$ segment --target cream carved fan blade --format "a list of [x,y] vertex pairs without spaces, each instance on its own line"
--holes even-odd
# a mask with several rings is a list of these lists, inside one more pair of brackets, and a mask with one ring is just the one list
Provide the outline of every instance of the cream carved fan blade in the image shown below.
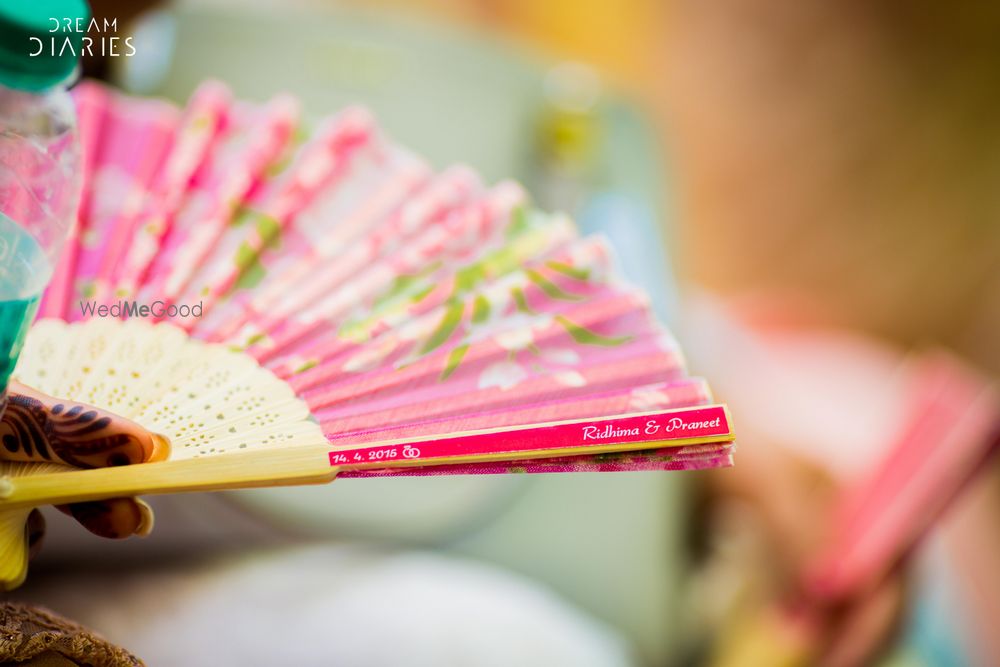
[[170,459],[176,460],[245,449],[326,442],[319,425],[311,418],[306,404],[295,396],[289,386],[244,354],[191,338],[173,326],[134,320],[123,321],[94,319],[77,325],[49,319],[33,324],[14,375],[17,380],[50,395],[92,405],[131,419],[150,431],[166,436],[171,444]]
[[[169,460],[181,460],[233,451],[254,450],[292,445],[327,445],[324,436],[303,402],[295,397],[289,386],[243,354],[190,338],[174,326],[149,324],[140,320],[120,321],[96,320],[72,325],[52,319],[35,322],[24,348],[13,378],[46,394],[97,407],[127,418],[171,441]],[[0,509],[0,587],[8,589],[21,583],[27,570],[26,522],[31,506],[14,509]],[[59,473],[68,491],[80,470],[56,463],[0,461],[0,474],[5,480]]]

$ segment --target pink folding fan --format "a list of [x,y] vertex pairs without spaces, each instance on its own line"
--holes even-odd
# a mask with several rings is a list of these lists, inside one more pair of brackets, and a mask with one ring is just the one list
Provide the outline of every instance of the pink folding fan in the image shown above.
[[329,481],[335,476],[629,470],[689,470],[731,465],[733,435],[726,407],[714,404],[705,381],[687,375],[679,349],[669,333],[651,316],[646,296],[618,278],[610,249],[600,237],[580,238],[569,218],[535,211],[515,182],[486,186],[473,170],[458,165],[439,173],[382,134],[365,111],[348,108],[303,132],[294,99],[283,96],[261,105],[234,100],[219,82],[202,84],[183,111],[162,101],[133,98],[86,81],[73,91],[79,114],[86,169],[80,219],[26,341],[14,378],[44,393],[118,414],[171,441],[168,461],[81,471],[60,460],[3,464],[7,478],[0,504],[15,526],[33,506],[140,494]]

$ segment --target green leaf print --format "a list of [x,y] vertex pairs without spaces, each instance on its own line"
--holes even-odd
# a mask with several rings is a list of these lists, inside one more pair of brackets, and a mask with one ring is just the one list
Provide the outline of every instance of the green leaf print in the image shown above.
[[408,274],[402,274],[396,276],[386,291],[378,296],[372,303],[374,309],[391,301],[411,286],[418,278],[417,276]]
[[372,312],[378,312],[382,309],[391,305],[400,298],[405,296],[413,302],[417,302],[431,292],[436,285],[432,283],[421,284],[422,280],[442,267],[439,261],[426,266],[416,273],[408,274],[401,274],[395,277],[389,287],[372,302]]
[[256,217],[257,213],[254,209],[244,206],[238,202],[234,202],[232,214],[231,213],[229,224],[233,227],[238,227],[248,223]]
[[[231,291],[254,288],[266,276],[266,270],[260,262],[260,251],[251,246],[248,242],[243,241],[237,249],[235,259],[235,263],[239,272],[239,276]],[[263,248],[278,247],[282,230],[279,221],[273,217],[250,209],[245,209],[242,214],[243,220],[240,224],[252,219]]]
[[453,296],[457,296],[465,292],[471,291],[487,278],[484,262],[480,261],[468,265],[456,270]]
[[266,340],[267,336],[264,332],[260,332],[252,335],[247,339],[246,346],[248,347],[256,344]]
[[264,248],[272,245],[276,245],[280,237],[281,227],[280,222],[272,216],[264,214],[259,214],[256,221],[256,226],[258,234],[262,240]]
[[523,264],[543,251],[547,246],[549,236],[546,229],[530,228],[499,248],[488,252],[475,261],[460,268],[456,271],[452,298],[458,298],[464,294],[476,291],[482,284],[521,269]]
[[447,305],[445,313],[437,327],[431,334],[419,353],[421,355],[426,354],[436,349],[446,342],[458,327],[461,322],[465,307],[463,302],[452,302]]
[[294,149],[303,144],[308,138],[308,130],[301,126],[296,126],[292,135],[291,140],[285,150],[275,159],[265,167],[263,175],[266,180],[274,180],[289,168],[294,160],[296,153]]
[[370,339],[372,329],[388,314],[403,310],[422,301],[434,291],[437,285],[426,280],[427,276],[437,271],[441,265],[440,261],[421,269],[417,274],[402,274],[395,277],[389,287],[373,301],[370,308],[354,315],[341,326],[338,335],[343,338],[360,343],[365,342]]
[[585,268],[576,267],[566,263],[560,262],[556,260],[550,260],[545,263],[547,267],[554,271],[558,272],[569,277],[582,281],[588,280],[590,276],[590,270]]
[[314,359],[311,359],[304,362],[297,367],[293,370],[293,374],[297,374],[302,373],[318,365],[318,361]]
[[445,367],[440,377],[441,382],[445,380],[452,375],[459,366],[469,348],[469,344],[465,343],[456,347],[449,353]]
[[435,285],[431,284],[428,284],[410,295],[409,299],[411,304],[417,304],[429,295],[435,289]]
[[505,236],[510,239],[519,235],[528,230],[530,226],[529,214],[526,206],[519,206],[511,212],[510,220],[505,230]]
[[359,321],[349,321],[344,323],[340,328],[337,335],[341,338],[358,344],[367,342],[370,338],[369,328],[370,322],[365,320]]
[[256,261],[256,254],[247,268],[242,269],[239,277],[233,286],[231,291],[235,291],[243,289],[251,289],[256,286],[262,281],[266,274],[264,268],[260,263]]
[[579,301],[584,297],[568,293],[537,271],[532,269],[526,269],[525,273],[531,282],[545,293],[549,298],[558,300],[571,301]]
[[612,347],[621,345],[631,341],[633,337],[628,335],[613,337],[607,337],[593,331],[575,323],[561,315],[556,315],[555,320],[564,327],[577,344],[594,345],[608,347]]
[[487,298],[480,294],[475,297],[473,305],[472,322],[475,324],[480,324],[488,320],[491,310],[490,304]]
[[517,310],[526,314],[533,315],[537,314],[530,306],[528,303],[525,295],[523,289],[517,287],[511,288],[511,293],[517,307]]
[[255,249],[251,247],[248,243],[244,241],[240,245],[237,250],[235,258],[235,263],[238,269],[242,271],[247,269],[256,261],[257,253]]

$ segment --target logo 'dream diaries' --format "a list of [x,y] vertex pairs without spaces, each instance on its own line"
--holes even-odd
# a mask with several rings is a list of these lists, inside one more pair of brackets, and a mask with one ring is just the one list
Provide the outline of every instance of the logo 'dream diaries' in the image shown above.
[[[44,55],[51,56],[61,56],[67,53],[80,57],[115,57],[122,56],[129,57],[136,54],[132,36],[121,37],[117,34],[118,28],[117,18],[109,19],[92,18],[88,22],[80,19],[50,17],[49,38],[30,37],[31,49],[28,56],[35,57]],[[78,33],[83,33],[78,52],[73,36]]]

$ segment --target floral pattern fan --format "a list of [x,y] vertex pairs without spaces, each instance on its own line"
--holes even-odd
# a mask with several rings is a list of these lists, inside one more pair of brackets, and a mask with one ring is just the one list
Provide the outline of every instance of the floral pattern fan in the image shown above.
[[715,405],[705,381],[688,375],[676,342],[651,314],[646,296],[618,278],[611,250],[601,237],[580,238],[569,218],[535,211],[517,183],[483,184],[474,171],[460,165],[438,172],[387,137],[362,109],[346,109],[304,132],[295,99],[282,95],[262,105],[239,101],[219,82],[203,83],[184,109],[84,82],[74,89],[86,164],[79,224],[58,266],[14,376],[38,390],[124,415],[172,441],[170,460],[115,470],[30,469],[8,462],[0,495],[0,517],[38,504],[146,493],[324,481],[340,476],[627,470],[688,470],[731,465],[733,436],[725,406]]

